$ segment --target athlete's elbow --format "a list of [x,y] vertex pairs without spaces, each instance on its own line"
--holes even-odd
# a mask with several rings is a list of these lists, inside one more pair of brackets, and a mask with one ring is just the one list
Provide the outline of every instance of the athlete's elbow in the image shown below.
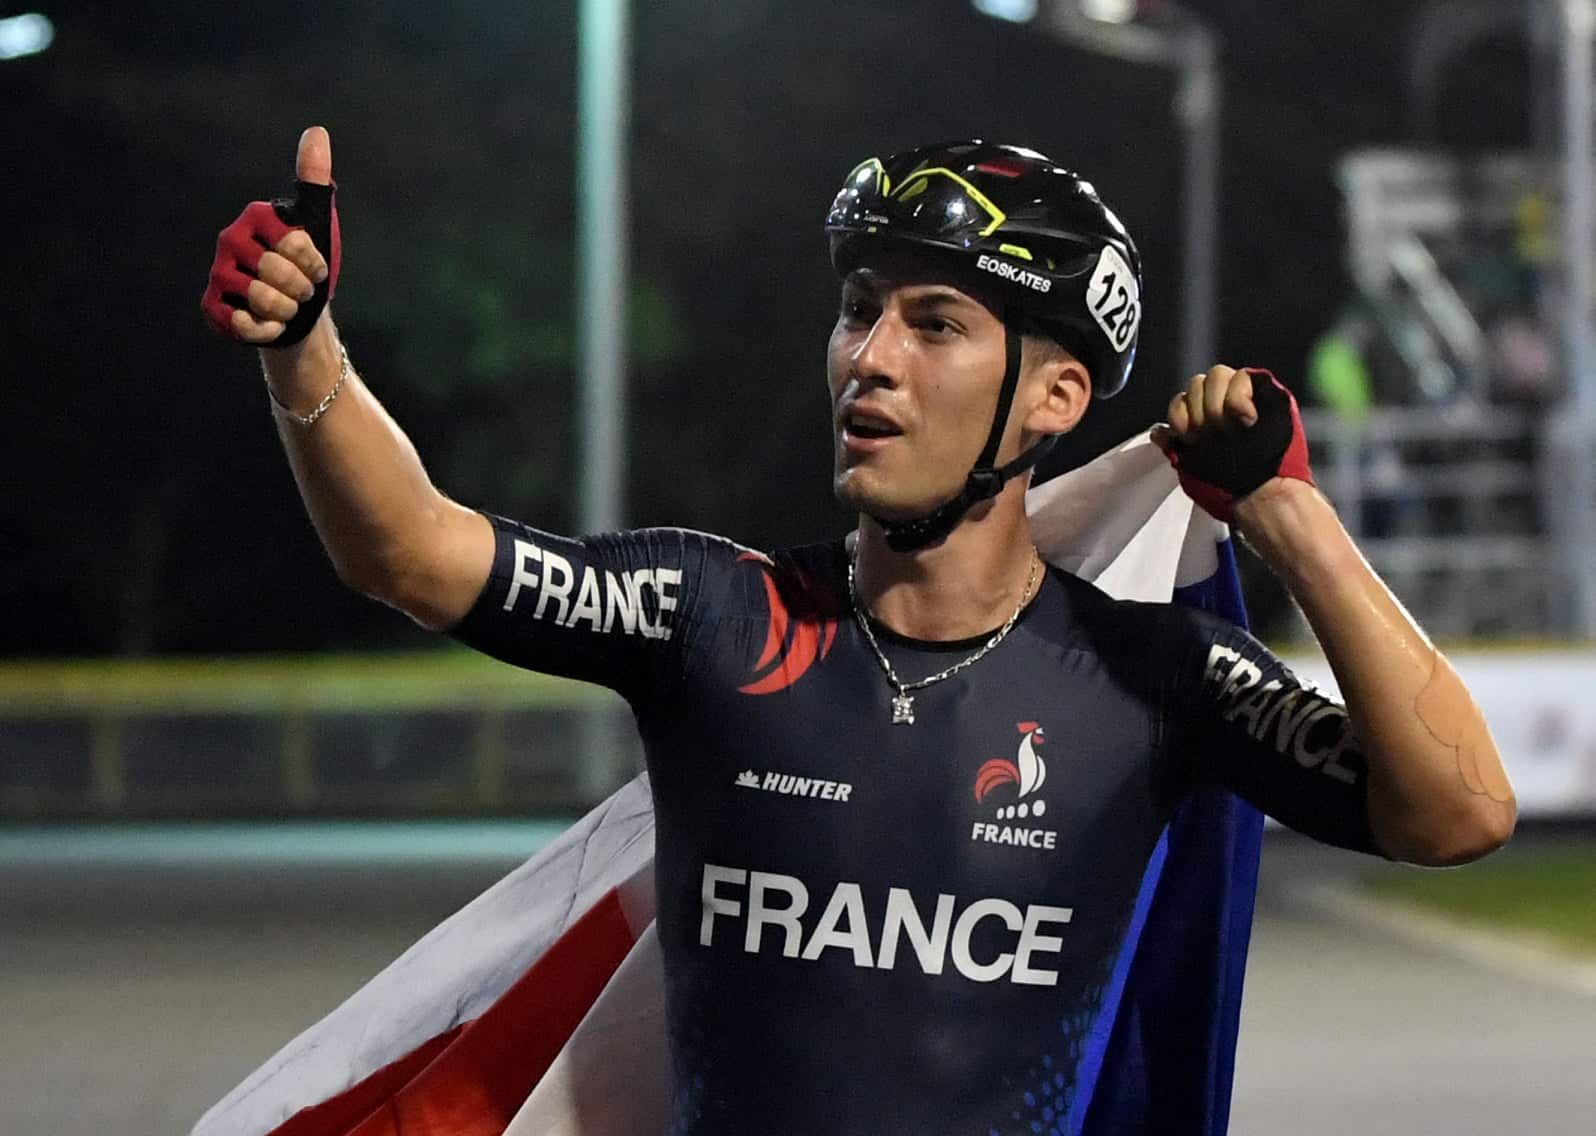
[[1475,860],[1498,850],[1507,844],[1516,828],[1517,816],[1516,799],[1510,794],[1505,800],[1498,801],[1487,797],[1476,798],[1472,822],[1468,831],[1469,838],[1459,850],[1459,864]]
[[378,594],[382,587],[382,578],[370,563],[362,559],[339,555],[336,550],[329,550],[330,559],[339,582],[352,591],[371,598],[380,598]]
[[1510,796],[1503,800],[1471,795],[1469,799],[1402,824],[1389,825],[1376,833],[1377,842],[1387,856],[1417,865],[1435,867],[1457,866],[1475,861],[1503,847],[1510,839],[1516,826],[1517,814],[1516,801]]
[[424,627],[431,628],[426,618],[426,588],[416,572],[406,569],[400,558],[367,555],[343,556],[334,553],[331,558],[339,581],[354,592],[405,614]]
[[363,585],[353,585],[366,596],[400,612],[424,629],[431,631],[446,631],[459,621],[463,611],[445,604],[440,598],[441,584],[432,574],[420,569],[385,573],[366,579]]
[[481,515],[446,502],[447,506],[426,530],[398,539],[372,542],[354,562],[339,566],[339,575],[348,586],[403,613],[427,630],[448,631],[457,625],[477,602],[489,576],[496,547],[490,523]]
[[398,589],[400,574],[388,558],[374,554],[370,549],[342,549],[329,544],[327,551],[338,580],[346,587],[361,595],[393,606],[392,599]]

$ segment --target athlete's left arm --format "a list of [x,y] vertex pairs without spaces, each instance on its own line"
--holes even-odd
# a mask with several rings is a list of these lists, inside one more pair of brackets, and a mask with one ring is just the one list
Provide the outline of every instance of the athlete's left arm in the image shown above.
[[[1363,558],[1331,506],[1308,479],[1306,444],[1293,402],[1271,375],[1218,367],[1197,378],[1170,405],[1170,425],[1155,441],[1174,454],[1190,492],[1191,461],[1180,461],[1196,448],[1245,450],[1253,436],[1280,430],[1279,412],[1289,410],[1287,451],[1262,485],[1232,495],[1229,521],[1283,582],[1307,618],[1336,677],[1367,764],[1367,808],[1371,834],[1380,849],[1393,858],[1430,865],[1465,863],[1495,850],[1509,839],[1516,820],[1516,800],[1485,720],[1459,675]],[[1232,456],[1231,469],[1247,465],[1245,452]]]
[[1365,561],[1328,502],[1309,483],[1276,477],[1241,501],[1234,510],[1237,529],[1286,586],[1308,620],[1336,677],[1368,764],[1367,800],[1371,830],[1379,847],[1392,857],[1423,864],[1463,863],[1497,849],[1510,837],[1516,818],[1515,797],[1484,718],[1458,674]]

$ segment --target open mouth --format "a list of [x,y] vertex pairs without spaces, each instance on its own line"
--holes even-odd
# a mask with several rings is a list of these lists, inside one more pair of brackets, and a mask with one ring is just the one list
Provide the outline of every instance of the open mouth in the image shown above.
[[895,429],[856,423],[849,423],[847,427],[848,433],[855,437],[867,439],[878,439],[896,436],[902,432]]
[[901,435],[902,431],[897,425],[886,419],[854,409],[844,418],[843,425],[848,435],[853,438],[865,440],[878,440]]

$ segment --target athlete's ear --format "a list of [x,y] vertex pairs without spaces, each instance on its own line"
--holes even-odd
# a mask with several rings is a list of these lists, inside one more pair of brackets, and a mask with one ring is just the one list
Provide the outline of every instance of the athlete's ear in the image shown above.
[[1062,347],[1050,344],[1033,363],[1031,380],[1037,401],[1025,419],[1023,428],[1028,432],[1040,435],[1064,434],[1073,429],[1084,415],[1091,402],[1091,378],[1085,365]]

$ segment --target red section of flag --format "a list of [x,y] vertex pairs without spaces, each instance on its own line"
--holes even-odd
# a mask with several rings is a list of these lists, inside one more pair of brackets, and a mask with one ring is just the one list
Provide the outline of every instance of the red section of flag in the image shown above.
[[270,1136],[327,1136],[348,1131],[390,1099],[433,1061],[467,1026],[463,1024],[430,1040],[403,1057],[378,1070],[343,1093],[317,1105],[301,1110],[273,1132]]
[[612,890],[590,908],[481,1016],[431,1040],[337,1096],[294,1115],[270,1136],[499,1136],[541,1078],[635,942],[616,892]]

